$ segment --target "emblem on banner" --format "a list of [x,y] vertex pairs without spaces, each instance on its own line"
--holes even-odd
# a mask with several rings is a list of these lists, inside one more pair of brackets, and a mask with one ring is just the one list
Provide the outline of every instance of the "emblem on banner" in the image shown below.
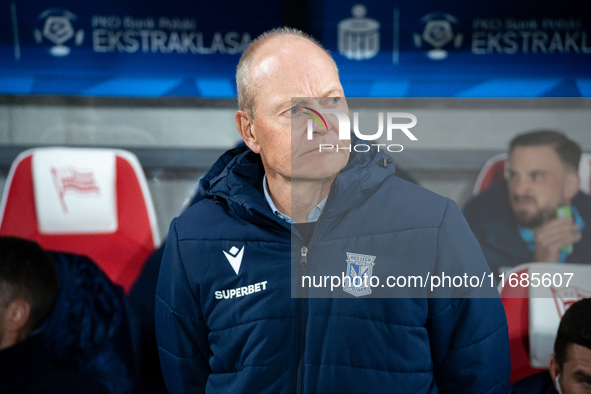
[[[374,263],[376,256],[351,253],[347,252],[347,265],[346,276],[343,285],[343,290],[357,297],[371,294],[371,280]],[[346,279],[348,276],[349,280]]]
[[51,8],[41,13],[38,17],[39,20],[45,20],[42,30],[38,28],[33,31],[35,39],[38,44],[43,44],[44,38],[55,44],[49,50],[51,55],[57,57],[62,57],[67,56],[72,49],[64,44],[73,38],[76,46],[82,45],[84,38],[84,30],[80,29],[76,31],[71,23],[77,20],[77,16],[68,10],[57,8]]
[[51,172],[58,195],[64,212],[67,213],[68,209],[65,202],[65,194],[71,192],[79,194],[100,194],[100,190],[95,180],[94,173],[90,170],[79,170],[69,166],[68,167],[56,168],[52,167]]
[[561,289],[557,289],[553,287],[550,287],[558,314],[560,320],[564,314],[569,307],[573,304],[582,299],[587,298],[591,298],[591,292],[585,289],[580,288],[575,286],[570,287]]
[[422,34],[416,33],[413,34],[414,43],[417,48],[421,48],[424,43],[429,44],[433,48],[427,51],[427,56],[433,60],[442,60],[448,57],[448,51],[442,48],[451,43],[454,48],[459,48],[463,41],[463,34],[458,32],[454,34],[453,26],[458,24],[458,20],[453,16],[447,13],[434,12],[428,14],[421,18],[421,22],[425,24],[425,26]]
[[378,54],[380,47],[380,24],[377,20],[365,17],[367,10],[365,6],[361,4],[356,4],[351,10],[353,17],[340,21],[338,25],[338,45],[339,53],[349,59],[354,60],[364,60],[372,58]]

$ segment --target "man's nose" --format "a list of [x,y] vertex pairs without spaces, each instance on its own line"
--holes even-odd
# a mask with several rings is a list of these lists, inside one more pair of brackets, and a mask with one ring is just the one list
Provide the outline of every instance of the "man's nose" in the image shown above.
[[513,179],[511,182],[511,187],[513,191],[513,193],[517,196],[522,196],[530,194],[531,188],[531,184],[528,180],[520,178],[516,178],[518,179]]
[[308,119],[307,124],[308,135],[310,136],[311,134],[322,135],[326,133],[327,132],[327,128],[326,124],[324,124],[323,120],[316,116],[317,117]]
[[313,131],[317,133],[327,132],[326,131],[326,125],[321,121],[323,120],[319,119],[313,121]]

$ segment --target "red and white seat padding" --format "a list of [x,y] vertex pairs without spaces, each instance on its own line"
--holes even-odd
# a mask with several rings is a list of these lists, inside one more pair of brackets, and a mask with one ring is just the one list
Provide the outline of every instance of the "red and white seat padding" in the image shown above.
[[516,267],[504,274],[505,282],[499,285],[499,290],[506,314],[508,323],[512,370],[511,375],[511,382],[519,380],[549,367],[550,356],[553,352],[554,342],[560,321],[564,313],[572,304],[581,299],[591,297],[591,266],[578,264],[536,263],[528,263]]
[[120,285],[128,292],[140,273],[147,258],[160,243],[154,208],[145,177],[139,162],[133,154],[125,150],[108,149],[51,147],[28,150],[19,155],[11,167],[0,206],[0,236],[16,236],[37,241],[44,249],[86,255],[95,261],[112,281]]

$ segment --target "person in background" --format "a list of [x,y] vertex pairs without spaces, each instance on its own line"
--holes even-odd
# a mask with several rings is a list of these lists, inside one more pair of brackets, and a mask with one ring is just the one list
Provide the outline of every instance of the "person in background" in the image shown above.
[[0,237],[0,393],[110,393],[103,385],[57,365],[49,353],[45,349],[42,336],[43,323],[51,310],[59,288],[59,282],[53,262],[49,256],[36,242],[10,237]]
[[550,369],[525,378],[513,384],[510,389],[510,394],[578,394],[591,393],[591,299],[583,299],[573,304],[565,313],[561,320],[554,344],[554,352],[551,356]]
[[581,154],[581,148],[561,132],[540,130],[519,135],[511,141],[507,166],[508,179],[499,182],[472,199],[465,207],[464,214],[482,248],[485,257],[492,271],[499,274],[517,265],[530,262],[548,262],[591,263],[591,197],[579,191],[580,181],[578,171]]

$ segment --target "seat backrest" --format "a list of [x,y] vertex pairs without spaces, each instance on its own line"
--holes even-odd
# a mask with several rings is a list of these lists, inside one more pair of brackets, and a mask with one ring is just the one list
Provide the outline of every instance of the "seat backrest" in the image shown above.
[[531,367],[547,367],[550,362],[550,356],[553,352],[554,343],[561,318],[571,305],[580,300],[591,296],[591,266],[580,264],[535,263],[529,266],[530,278],[540,278],[540,283],[537,287],[529,286],[529,329],[530,361]]
[[[506,178],[506,166],[507,154],[503,153],[495,156],[488,160],[480,171],[473,190],[473,195],[476,196],[491,186],[496,182]],[[590,194],[591,188],[591,153],[582,153],[579,166],[580,186],[580,190],[586,194]]]
[[[499,288],[507,319],[511,356],[511,383],[548,368],[556,334],[560,320],[566,309],[573,303],[580,299],[591,295],[591,267],[583,265],[571,264],[541,263],[532,263],[517,266],[504,274],[505,282]],[[533,282],[534,286],[524,287],[522,281],[524,277]],[[531,278],[539,278],[539,284]],[[574,275],[564,275],[568,272]],[[568,278],[570,282],[566,288]]]
[[529,325],[528,312],[529,308],[528,299],[528,291],[527,287],[515,286],[510,286],[509,281],[510,275],[514,274],[518,277],[522,274],[527,274],[529,269],[529,264],[523,264],[515,267],[511,270],[505,273],[505,280],[503,284],[499,284],[499,288],[502,302],[505,310],[508,326],[509,341],[510,347],[511,373],[511,383],[512,383],[542,370],[531,368],[529,357]]
[[590,194],[591,188],[591,153],[583,153],[581,156],[579,167],[580,186],[580,190],[587,194]]
[[155,212],[144,174],[136,157],[128,151],[109,149],[79,148],[56,148],[31,149],[20,154],[11,167],[0,207],[0,235],[10,235],[38,241],[44,249],[86,255],[96,262],[113,282],[121,285],[127,293],[139,275],[146,260],[159,243]]
[[473,194],[474,196],[479,194],[491,186],[496,182],[505,178],[505,165],[507,157],[507,154],[503,153],[490,158],[484,165],[479,174],[473,190]]

